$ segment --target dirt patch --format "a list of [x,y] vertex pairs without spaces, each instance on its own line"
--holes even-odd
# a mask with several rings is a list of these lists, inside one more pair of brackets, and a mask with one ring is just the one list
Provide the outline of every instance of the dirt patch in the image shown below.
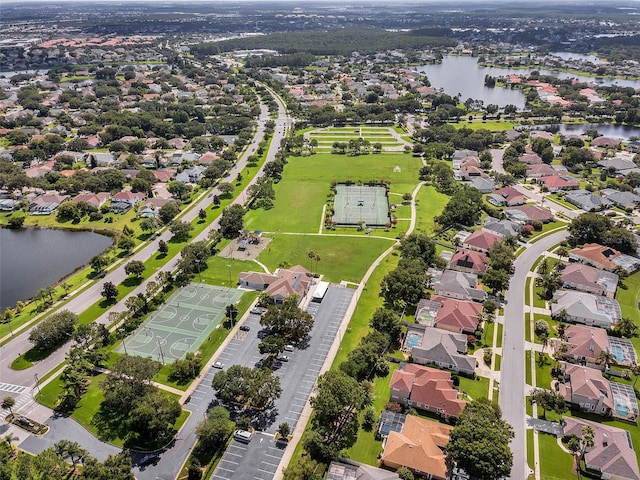
[[227,258],[232,258],[240,260],[255,260],[271,240],[271,238],[262,237],[254,239],[240,237],[240,238],[234,240],[218,254],[220,257]]

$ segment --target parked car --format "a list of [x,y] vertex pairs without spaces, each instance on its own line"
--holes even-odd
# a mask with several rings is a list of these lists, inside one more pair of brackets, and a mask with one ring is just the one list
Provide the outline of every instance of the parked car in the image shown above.
[[239,329],[242,331],[250,331],[250,327],[247,325],[241,325]]
[[218,361],[216,361],[213,365],[214,368],[218,369],[222,369],[224,366],[224,364],[222,362]]
[[286,355],[281,355],[277,357],[278,362],[279,361],[286,362],[290,361],[288,360],[291,358]]
[[294,351],[294,346],[290,344],[288,344],[284,346],[284,350],[290,352]]
[[252,433],[245,430],[236,430],[234,433],[234,439],[241,442],[245,443],[249,443],[251,439],[253,434]]
[[261,315],[265,313],[267,309],[263,307],[253,307],[250,311],[251,314],[254,314]]

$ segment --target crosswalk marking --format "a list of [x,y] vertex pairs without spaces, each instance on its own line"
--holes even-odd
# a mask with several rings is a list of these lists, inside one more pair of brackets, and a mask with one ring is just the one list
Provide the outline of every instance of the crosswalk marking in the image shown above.
[[30,389],[29,388],[29,387],[18,385],[11,384],[0,382],[0,391],[3,391],[20,394]]

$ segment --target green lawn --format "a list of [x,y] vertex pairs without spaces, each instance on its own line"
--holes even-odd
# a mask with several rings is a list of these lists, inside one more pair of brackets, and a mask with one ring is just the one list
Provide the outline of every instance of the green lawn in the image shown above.
[[[317,265],[318,272],[325,275],[326,280],[336,282],[343,280],[359,283],[368,268],[381,253],[392,245],[391,241],[377,238],[365,237],[360,238],[311,235],[272,235],[273,239],[259,256],[259,260],[265,264],[272,271],[284,262],[291,266],[299,264],[310,270],[312,266],[308,254],[310,250],[320,256],[320,260]],[[316,270],[315,263],[312,270]]]
[[563,480],[576,478],[576,474],[573,471],[573,459],[571,455],[565,452],[558,446],[556,437],[550,434],[540,432],[538,435],[539,442],[541,478],[545,480]]
[[416,211],[417,215],[416,224],[416,232],[421,232],[432,236],[435,224],[434,217],[440,214],[449,200],[449,196],[440,193],[436,191],[435,187],[431,186],[423,186],[419,191],[416,197]]
[[538,354],[536,351],[536,386],[540,388],[549,389],[551,388],[551,381],[552,379],[550,369],[555,363],[551,357],[547,354],[545,354],[545,363],[541,366],[538,360]]
[[[390,191],[402,194],[413,191],[418,180],[418,173],[421,166],[420,160],[411,156],[402,156],[390,154],[362,155],[357,157],[324,153],[320,153],[305,157],[289,157],[283,173],[283,179],[273,187],[277,196],[272,210],[252,210],[245,216],[245,228],[273,232],[317,232],[322,218],[322,208],[330,191],[332,181],[363,181],[387,179],[391,181]],[[401,172],[393,172],[396,166],[400,167]]]
[[[358,437],[356,442],[352,447],[347,450],[347,458],[370,465],[376,465],[377,461],[377,457],[382,451],[382,441],[375,439],[375,432],[376,426],[370,431],[365,431],[361,426],[358,433]],[[375,397],[373,405],[377,416],[379,416],[385,405],[389,401],[390,395],[390,381],[394,371],[398,368],[398,363],[390,363],[390,371],[388,376],[384,377],[376,377],[374,381],[375,391]],[[360,420],[362,424],[363,410],[360,415]]]
[[561,196],[557,194],[550,194],[545,196],[545,199],[547,199],[564,207],[571,210],[577,210],[580,209],[576,206],[570,203],[564,199],[564,195]]
[[460,383],[459,388],[460,391],[465,393],[473,399],[488,398],[489,384],[489,379],[482,377],[476,377],[476,379],[466,378],[468,377],[459,376]]
[[[533,429],[527,429],[526,431],[527,459],[527,463],[531,468],[534,464],[534,451],[533,440],[534,434]],[[532,474],[529,478],[533,478]]]
[[474,130],[484,129],[492,131],[512,130],[514,126],[518,125],[519,123],[508,121],[494,121],[490,120],[484,121],[475,117],[473,122],[464,121],[448,123],[458,129],[461,128],[468,128]]

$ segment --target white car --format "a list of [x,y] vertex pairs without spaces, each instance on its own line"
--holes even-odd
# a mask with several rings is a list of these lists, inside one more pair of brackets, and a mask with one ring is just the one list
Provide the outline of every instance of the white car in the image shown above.
[[222,362],[218,361],[216,361],[213,365],[214,368],[218,369],[222,369],[224,366],[224,364]]

